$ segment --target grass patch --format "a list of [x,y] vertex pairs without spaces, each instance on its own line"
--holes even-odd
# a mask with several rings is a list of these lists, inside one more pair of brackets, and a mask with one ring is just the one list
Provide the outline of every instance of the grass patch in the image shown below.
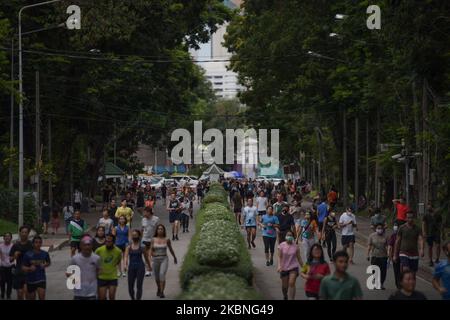
[[18,225],[15,223],[2,219],[0,219],[0,236],[2,236],[7,232],[11,232],[12,234],[17,233],[18,229]]

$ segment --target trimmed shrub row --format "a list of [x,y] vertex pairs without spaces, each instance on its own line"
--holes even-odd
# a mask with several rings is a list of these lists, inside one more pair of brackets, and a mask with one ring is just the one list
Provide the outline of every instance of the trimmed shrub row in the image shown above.
[[235,220],[233,213],[230,211],[226,192],[220,184],[212,184],[208,193],[204,199],[202,207],[197,214],[196,221],[196,232],[191,241],[180,272],[180,282],[184,291],[180,299],[260,299],[260,295],[251,287],[253,279],[253,268],[250,256]]

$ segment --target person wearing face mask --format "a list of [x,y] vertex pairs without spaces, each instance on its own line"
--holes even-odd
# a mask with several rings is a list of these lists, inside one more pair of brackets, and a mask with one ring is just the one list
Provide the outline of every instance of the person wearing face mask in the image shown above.
[[294,300],[296,290],[295,286],[297,278],[299,274],[299,268],[304,264],[301,257],[299,248],[294,242],[294,236],[292,231],[287,231],[285,239],[278,247],[278,266],[277,270],[280,274],[282,282],[282,291],[284,300]]
[[311,219],[311,213],[307,212],[304,219],[302,220],[301,225],[301,229],[299,238],[297,238],[297,244],[300,238],[302,242],[305,257],[305,261],[308,257],[308,254],[310,250],[310,249],[315,242],[315,237],[318,232],[318,228],[316,220]]
[[330,261],[333,261],[333,257],[336,251],[337,246],[337,242],[336,231],[339,227],[338,223],[337,222],[336,214],[333,210],[325,219],[324,221],[322,233],[321,232],[324,241],[325,241],[327,249],[327,253],[329,257]]
[[400,263],[398,259],[395,262],[393,258],[394,256],[394,249],[397,236],[398,226],[399,228],[398,224],[394,224],[393,228],[393,232],[390,237],[388,243],[388,256],[390,261],[392,261],[395,283],[398,290],[400,287],[400,281],[399,283],[400,275]]
[[[131,232],[132,240],[131,244],[127,246],[125,253],[125,266],[128,266],[128,288],[129,294],[132,300],[141,300],[142,296],[143,281],[145,274],[145,264],[150,265],[150,261],[145,249],[145,246],[141,244],[141,230],[136,229]],[[137,289],[135,294],[135,283]]]
[[385,234],[384,224],[380,223],[376,225],[376,232],[371,234],[368,239],[367,260],[370,261],[371,265],[375,265],[379,267],[381,273],[380,277],[381,283],[381,289],[385,291],[384,284],[386,277],[388,258],[388,240]]

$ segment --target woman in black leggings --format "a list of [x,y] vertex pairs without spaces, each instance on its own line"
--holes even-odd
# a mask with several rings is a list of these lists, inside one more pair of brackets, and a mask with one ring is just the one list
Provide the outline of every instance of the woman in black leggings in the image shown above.
[[330,261],[333,261],[333,257],[335,252],[336,252],[337,241],[336,234],[336,229],[338,229],[339,225],[338,225],[336,216],[335,212],[331,212],[324,220],[323,224],[323,228],[321,231],[322,234],[326,243],[328,256],[329,256]]
[[277,236],[276,228],[280,227],[279,226],[279,222],[278,217],[273,215],[273,210],[272,206],[269,206],[266,211],[267,213],[262,216],[261,221],[257,224],[262,228],[262,232],[265,251],[266,261],[266,266],[273,265],[273,260],[274,252]]
[[[145,251],[145,247],[141,245],[141,234],[140,230],[135,229],[132,233],[132,240],[131,244],[127,246],[125,253],[125,266],[128,266],[128,286],[129,294],[132,300],[141,300],[142,296],[143,281],[145,274],[145,264],[150,265],[148,256]],[[136,295],[134,289],[136,283],[137,290]]]

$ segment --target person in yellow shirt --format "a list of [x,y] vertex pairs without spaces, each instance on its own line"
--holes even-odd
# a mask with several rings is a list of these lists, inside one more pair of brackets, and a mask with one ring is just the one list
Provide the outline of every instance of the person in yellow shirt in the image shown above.
[[127,201],[126,199],[122,199],[121,203],[121,207],[117,208],[115,215],[115,216],[117,219],[121,216],[125,216],[125,217],[127,221],[127,226],[130,226],[133,215],[133,211],[131,208],[127,207]]

